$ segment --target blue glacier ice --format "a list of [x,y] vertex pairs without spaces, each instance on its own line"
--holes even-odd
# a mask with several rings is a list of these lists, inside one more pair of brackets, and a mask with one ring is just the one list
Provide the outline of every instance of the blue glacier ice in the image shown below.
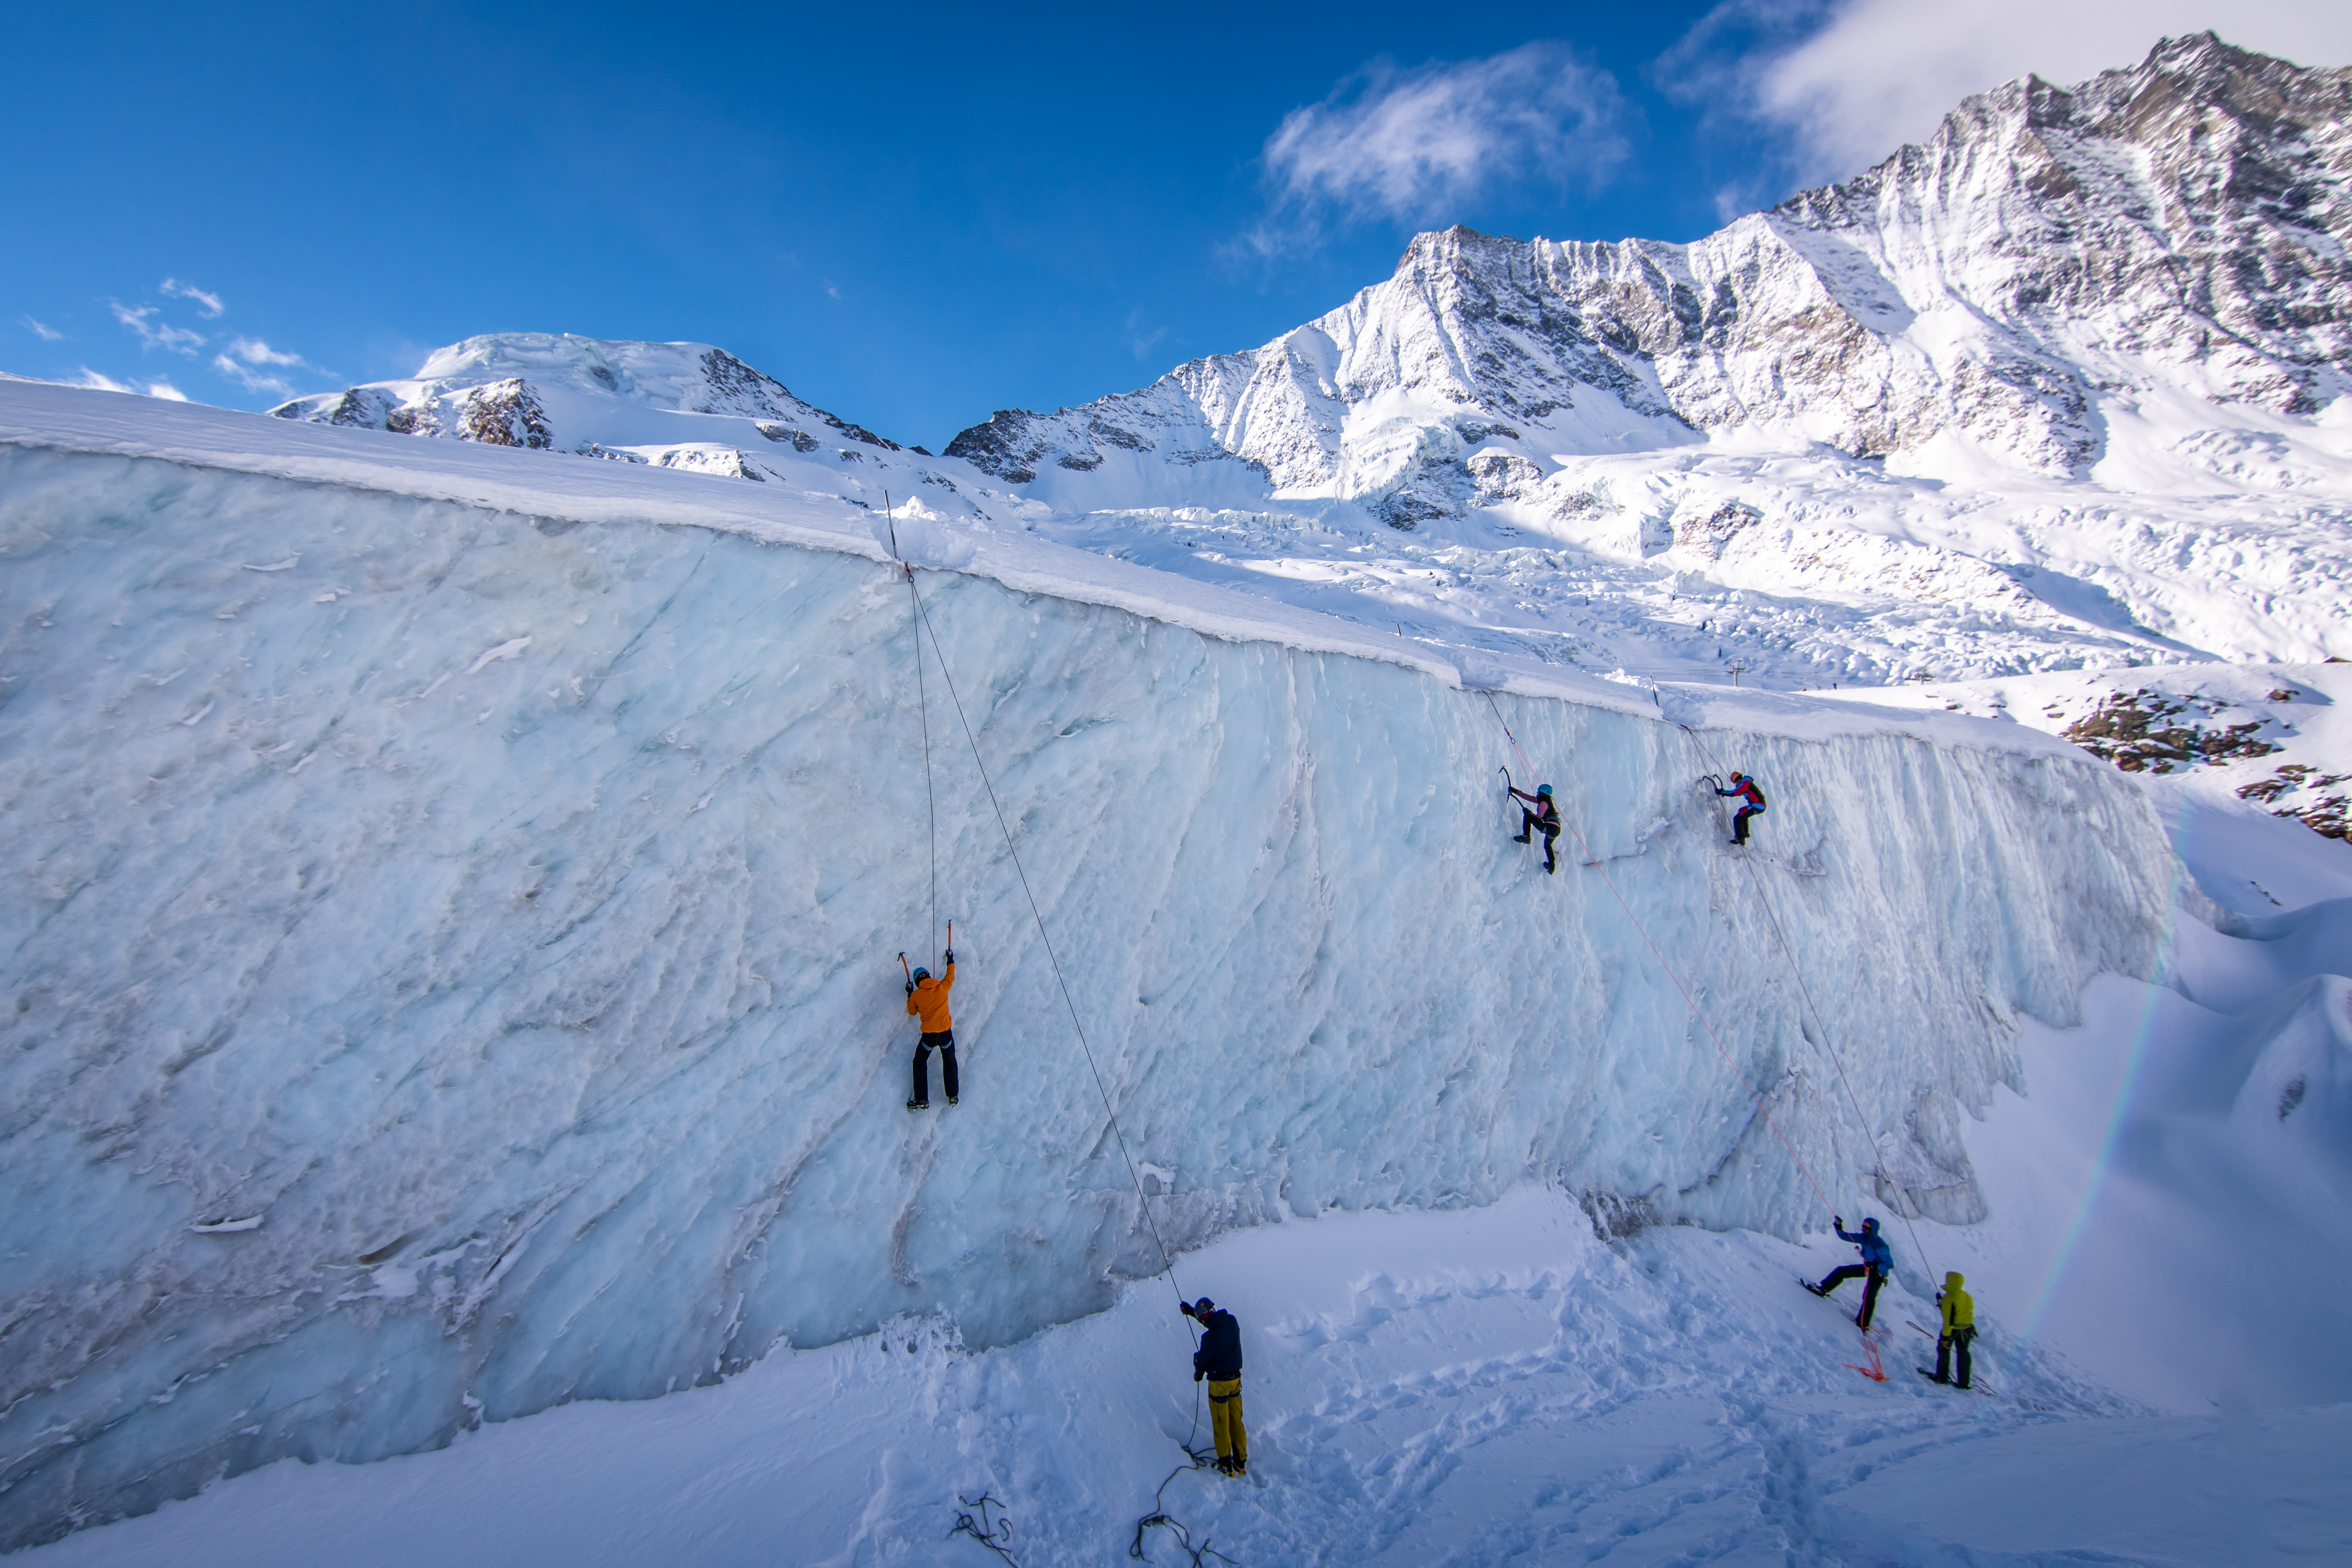
[[[0,1547],[138,1510],[286,1455],[375,1458],[573,1398],[648,1398],[910,1314],[937,1314],[970,1346],[1000,1345],[1097,1310],[1160,1262],[937,661],[923,654],[938,825],[938,918],[955,920],[964,1102],[910,1118],[898,961],[929,953],[934,916],[918,658],[907,582],[887,560],[604,506],[502,509],[220,467],[0,445]],[[1341,1208],[1458,1208],[1544,1184],[1678,1222],[1799,1235],[1867,1200],[1957,1223],[1983,1212],[1959,1123],[2021,1075],[2012,1042],[2021,1016],[2067,1025],[2094,975],[2153,973],[2176,872],[2161,830],[2128,779],[2042,736],[1775,704],[1532,696],[1498,669],[1469,677],[1156,616],[1010,574],[926,569],[917,578],[1160,1234],[1176,1249],[1273,1217]],[[1501,718],[1554,784],[1599,866],[1564,837],[1559,875],[1506,837]],[[1730,851],[1704,771],[1751,770],[1772,795],[1752,858]],[[951,560],[948,531],[908,526],[925,561]]]

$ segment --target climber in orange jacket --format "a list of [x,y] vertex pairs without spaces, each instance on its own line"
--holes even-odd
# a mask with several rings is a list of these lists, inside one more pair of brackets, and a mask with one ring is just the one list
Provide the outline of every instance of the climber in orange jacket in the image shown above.
[[933,978],[926,968],[914,968],[907,981],[907,1013],[920,1019],[920,1033],[912,1065],[912,1093],[907,1104],[910,1112],[929,1109],[929,1057],[935,1047],[942,1055],[942,1084],[950,1106],[959,1103],[959,1078],[949,998],[955,973],[952,946],[946,948],[944,978]]

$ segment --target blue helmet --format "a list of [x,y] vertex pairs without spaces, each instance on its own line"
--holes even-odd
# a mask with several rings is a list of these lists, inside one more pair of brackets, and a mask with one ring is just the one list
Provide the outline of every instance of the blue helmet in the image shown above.
[[923,967],[918,967],[913,970],[912,978],[919,982],[929,977],[929,971]]
[[1553,795],[1553,786],[1548,784],[1543,784],[1538,785],[1538,795],[1548,798]]

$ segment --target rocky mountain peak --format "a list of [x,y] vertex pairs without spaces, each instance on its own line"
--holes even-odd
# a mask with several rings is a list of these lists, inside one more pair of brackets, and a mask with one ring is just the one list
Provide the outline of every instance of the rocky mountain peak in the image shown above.
[[[2062,476],[2084,473],[2105,451],[2098,399],[2168,388],[2195,398],[2307,414],[2352,386],[2352,71],[2310,69],[2236,48],[2210,33],[2162,41],[2141,63],[2067,89],[2028,77],[1959,104],[1932,135],[1852,180],[1802,193],[1692,244],[1521,241],[1458,226],[1415,236],[1391,278],[1258,351],[1192,362],[1148,389],[1051,415],[1005,410],[949,447],[1001,477],[1074,504],[1112,504],[1150,467],[1160,499],[1230,499],[1245,473],[1272,493],[1353,499],[1401,526],[1495,501],[1466,464],[1487,447],[1547,475],[1574,456],[1685,444],[1716,432],[1931,469],[1956,462]],[[1535,481],[1502,499],[1536,500]]]
[[764,466],[733,443],[756,433],[751,450],[777,442],[805,454],[836,439],[896,452],[898,445],[803,401],[778,381],[721,349],[706,343],[607,341],[566,334],[509,332],[475,336],[435,351],[413,377],[294,399],[269,411],[277,416],[418,436],[543,448],[759,479]]

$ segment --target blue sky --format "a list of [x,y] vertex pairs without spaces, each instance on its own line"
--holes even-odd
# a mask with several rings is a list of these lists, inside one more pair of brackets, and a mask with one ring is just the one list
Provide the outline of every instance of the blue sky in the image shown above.
[[[840,415],[932,447],[1000,406],[1055,407],[1139,385],[1193,355],[1255,346],[1388,275],[1412,232],[1454,222],[1523,237],[1688,239],[1816,179],[1851,173],[1927,129],[1962,94],[2033,68],[2062,81],[2137,59],[2160,33],[2215,25],[2198,0],[1727,1],[1719,6],[1597,5],[942,8],[173,5],[10,7],[0,64],[0,370],[151,388],[239,407],[412,371],[428,349],[474,332],[519,329],[719,342]],[[2347,44],[2335,7],[2255,0],[2218,21],[2227,37],[2332,65]]]

